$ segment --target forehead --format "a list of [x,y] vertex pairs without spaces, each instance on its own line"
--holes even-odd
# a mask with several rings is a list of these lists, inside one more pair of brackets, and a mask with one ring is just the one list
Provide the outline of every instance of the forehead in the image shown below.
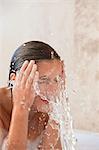
[[37,63],[39,74],[40,72],[40,76],[46,75],[47,76],[56,75],[61,74],[62,70],[62,61],[58,60],[54,59],[56,60],[43,60]]

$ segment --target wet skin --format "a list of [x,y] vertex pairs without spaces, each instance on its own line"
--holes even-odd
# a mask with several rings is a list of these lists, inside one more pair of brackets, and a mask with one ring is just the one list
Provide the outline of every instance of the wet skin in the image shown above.
[[[10,77],[11,77],[11,80],[15,80],[15,85],[12,91],[12,96],[11,94],[11,90],[6,88],[2,88],[0,91],[0,95],[2,95],[2,99],[0,101],[0,109],[1,113],[0,114],[0,119],[1,117],[3,124],[3,128],[4,126],[5,130],[9,131],[9,129],[11,121],[11,115],[13,112],[12,110],[14,109],[19,111],[20,109],[19,109],[21,101],[24,101],[26,111],[29,109],[27,108],[31,108],[31,109],[28,114],[28,139],[32,140],[33,141],[38,137],[45,128],[45,127],[47,124],[49,117],[47,113],[48,113],[49,109],[49,104],[45,101],[43,101],[39,95],[38,97],[33,89],[33,84],[38,80],[44,76],[46,76],[50,78],[50,80],[53,80],[57,75],[61,75],[64,79],[63,67],[63,63],[58,60],[45,60],[37,63],[37,66],[34,61],[30,61],[30,64],[28,61],[24,63],[21,69],[19,74],[16,77],[16,75],[12,73]],[[51,91],[52,89],[52,91],[56,88],[54,84],[53,86],[52,84],[48,86],[48,90]],[[20,110],[19,114],[22,112]]]

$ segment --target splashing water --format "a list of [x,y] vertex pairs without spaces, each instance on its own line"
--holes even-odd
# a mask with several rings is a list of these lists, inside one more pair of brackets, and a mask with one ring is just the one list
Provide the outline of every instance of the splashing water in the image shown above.
[[[48,94],[50,93],[46,92],[47,94],[46,96],[42,95],[40,95],[40,90],[39,88],[35,89],[37,88],[34,89],[38,91],[36,92],[42,97],[48,100],[49,103],[53,109],[52,110],[49,114],[49,115],[52,119],[52,120],[54,119],[59,125],[59,135],[61,142],[62,150],[76,150],[76,141],[77,141],[74,134],[73,127],[73,120],[71,114],[70,106],[69,101],[67,94],[67,91],[64,85],[64,82],[61,80],[59,84],[59,89],[58,94],[53,96],[53,94]],[[37,87],[39,87],[38,85]]]
[[[54,101],[56,102],[52,102],[51,100],[51,103],[53,107],[53,111],[49,114],[59,125],[59,131],[60,137],[62,148],[62,150],[75,150],[76,142],[76,141],[73,130],[73,125],[72,127],[73,122],[70,111],[70,107],[68,99],[66,92],[65,90],[64,92],[60,92],[60,95],[55,97],[54,96]],[[52,100],[52,97],[51,98]]]
[[[76,150],[77,145],[76,143],[77,141],[74,134],[73,127],[73,119],[72,119],[70,107],[69,100],[67,93],[67,91],[63,81],[61,79],[59,85],[58,89],[59,88],[58,94],[57,94],[53,96],[53,92],[52,94],[47,91],[45,93],[48,95],[42,95],[40,92],[39,86],[37,82],[34,86],[34,89],[38,96],[39,94],[43,100],[44,99],[48,100],[49,104],[51,105],[53,109],[52,110],[49,114],[49,115],[52,119],[52,120],[54,119],[59,125],[59,129],[58,127],[59,133],[59,137],[61,142],[62,150]],[[10,81],[9,80],[10,85],[10,89],[15,84]],[[55,148],[52,145],[53,149]],[[53,128],[55,128],[54,126]],[[58,139],[57,140],[58,142]]]

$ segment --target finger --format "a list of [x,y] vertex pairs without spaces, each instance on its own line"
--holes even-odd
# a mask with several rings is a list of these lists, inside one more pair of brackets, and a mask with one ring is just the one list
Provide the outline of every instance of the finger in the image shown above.
[[31,60],[28,66],[24,72],[22,77],[21,84],[23,87],[24,87],[29,76],[31,72],[34,65],[37,65],[33,63],[35,62],[32,60]]
[[36,92],[34,93],[37,95],[39,95],[40,91],[38,84],[39,78],[39,72],[37,70],[32,84],[32,85],[31,89]]
[[36,85],[39,79],[39,73],[40,72],[36,71],[33,82],[32,81],[32,86],[35,91],[35,89]]
[[27,59],[23,64],[18,74],[17,75],[17,80],[21,81],[23,74],[27,67],[29,63]]
[[26,88],[30,88],[32,85],[34,78],[37,68],[37,66],[38,65],[34,64],[31,72],[29,76],[28,77],[27,81],[26,82]]

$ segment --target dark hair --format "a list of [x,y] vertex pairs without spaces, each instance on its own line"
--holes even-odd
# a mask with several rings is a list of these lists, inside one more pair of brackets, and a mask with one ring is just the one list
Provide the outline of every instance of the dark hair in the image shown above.
[[52,47],[45,43],[40,41],[32,41],[25,43],[18,48],[14,53],[12,57],[10,65],[9,78],[10,80],[10,74],[12,73],[16,73],[17,70],[21,70],[20,69],[24,61],[26,60],[30,61],[31,60],[35,60],[36,62],[40,60],[49,59],[47,60],[54,59],[59,59],[60,61],[60,57]]

